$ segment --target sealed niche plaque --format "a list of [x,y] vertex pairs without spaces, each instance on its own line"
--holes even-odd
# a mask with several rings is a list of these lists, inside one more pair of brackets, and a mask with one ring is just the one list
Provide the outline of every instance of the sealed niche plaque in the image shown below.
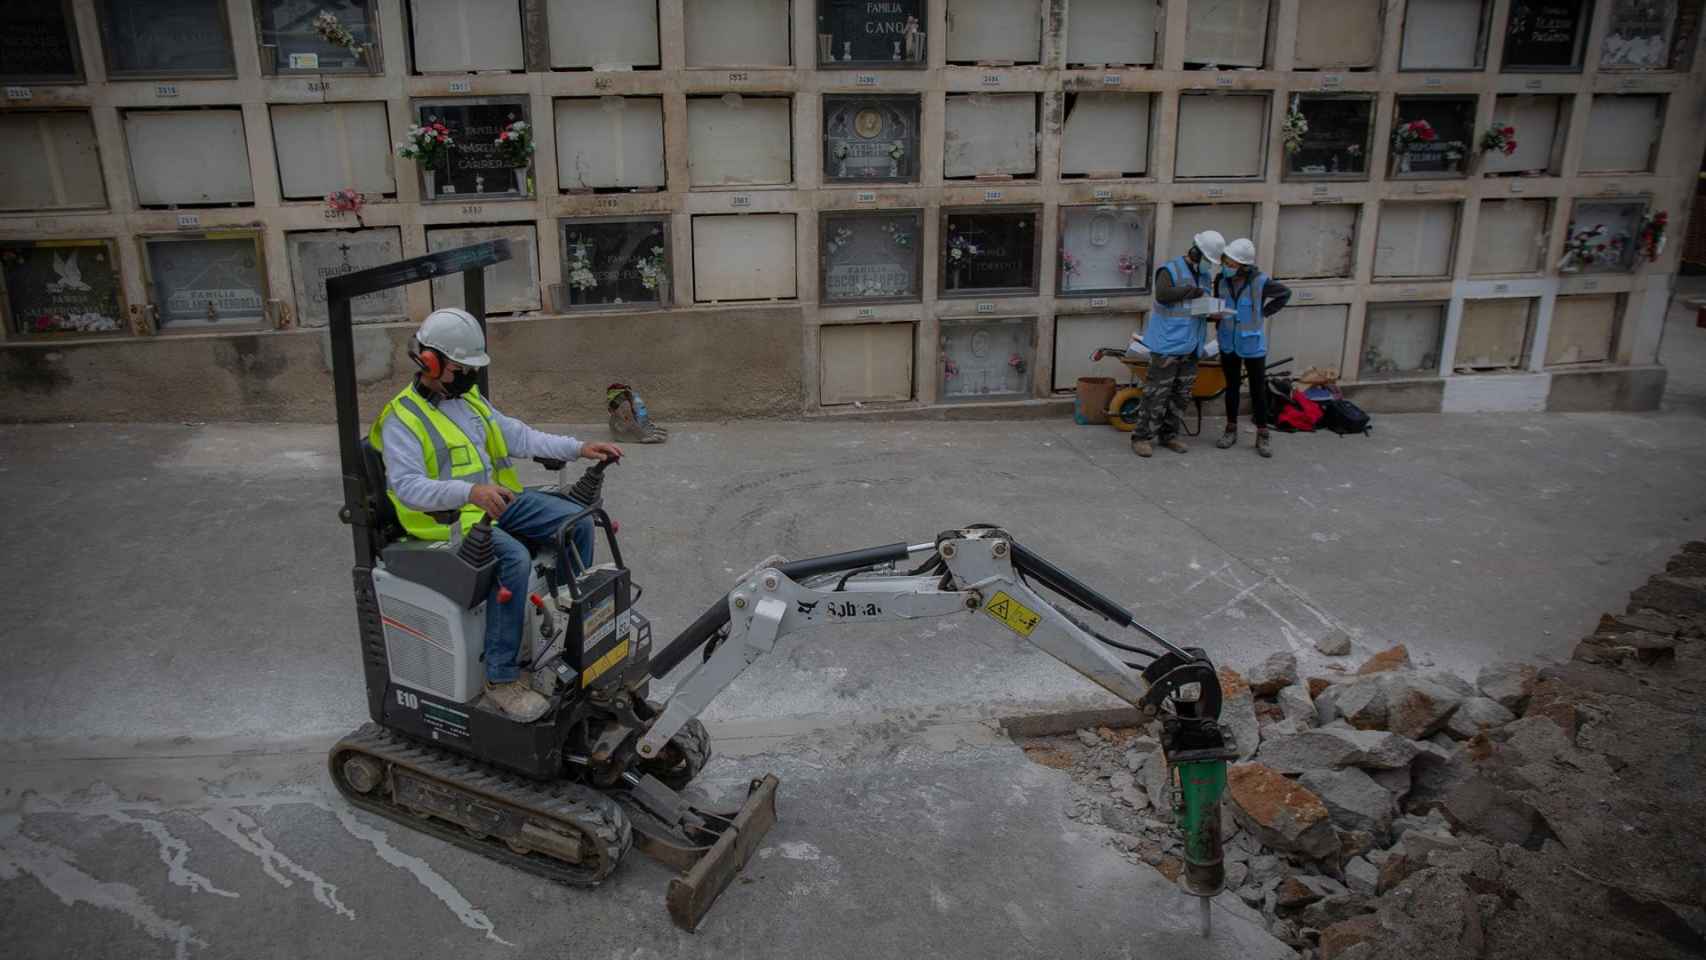
[[1035,357],[1035,319],[1029,318],[969,319],[942,319],[939,338],[941,375],[940,398],[946,401],[1001,399],[1029,396]]
[[1491,0],[1409,0],[1405,5],[1400,70],[1478,70],[1484,66]]
[[922,215],[919,210],[876,213],[826,213],[820,216],[822,299],[824,303],[902,300],[915,300],[920,298]]
[[926,63],[925,26],[928,20],[924,0],[817,0],[817,57],[819,66],[832,67],[882,66],[922,68]]
[[[1294,180],[1329,179],[1365,180],[1368,176],[1368,159],[1371,149],[1373,98],[1359,96],[1295,95],[1288,108],[1288,120],[1285,128],[1285,167],[1287,178]],[[1290,132],[1301,127],[1301,135]],[[1294,117],[1301,117],[1300,125]]]
[[7,147],[0,151],[0,210],[21,210],[67,208],[98,208],[106,205],[105,185],[99,161],[95,129],[88,111],[22,111],[0,114],[0,143]]
[[225,13],[225,4],[219,0],[107,0],[100,5],[100,19],[110,75],[115,77],[134,76],[230,76],[236,71]]
[[669,302],[669,238],[666,218],[569,219],[561,221],[562,281],[568,290],[569,309],[658,305]]
[[[1686,58],[1680,39],[1692,40],[1687,31],[1677,31],[1679,0],[1612,0],[1609,26],[1601,46],[1600,67],[1606,70],[1665,70],[1677,65],[1675,61]],[[1689,0],[1698,8],[1698,0]]]
[[71,0],[8,0],[0,5],[0,78],[10,81],[75,82],[83,79]]
[[417,122],[423,125],[435,122],[445,123],[453,140],[444,169],[436,171],[433,195],[427,199],[465,199],[493,195],[521,196],[514,169],[497,153],[495,141],[506,125],[518,120],[530,121],[525,97],[510,98],[477,98],[416,103]]
[[[326,326],[329,321],[325,284],[327,279],[394,262],[402,258],[399,228],[385,227],[358,230],[301,232],[289,233],[286,240],[300,325],[306,327]],[[353,322],[400,322],[409,319],[404,287],[395,287],[354,298],[351,308]]]
[[1358,379],[1371,380],[1411,377],[1435,377],[1439,375],[1439,358],[1445,328],[1446,304],[1440,303],[1387,302],[1369,304]]
[[1058,291],[1063,295],[1091,295],[1097,293],[1139,293],[1147,290],[1152,272],[1151,261],[1155,207],[1151,204],[1094,205],[1061,207]]
[[1580,69],[1582,49],[1587,26],[1587,13],[1592,4],[1588,0],[1512,0],[1508,19],[1503,61],[1504,71],[1563,71]]
[[25,336],[60,334],[115,333],[124,330],[122,292],[115,250],[110,240],[74,240],[68,241],[0,242],[0,275],[4,281],[5,305],[12,331]]
[[296,72],[376,72],[380,69],[379,32],[376,24],[377,0],[257,0],[256,7],[263,72],[286,74]]
[[869,97],[828,95],[824,97],[824,175],[826,180],[843,182],[880,181],[914,182],[918,179],[918,136],[920,101],[917,96]]
[[1577,201],[1574,206],[1562,258],[1558,266],[1560,272],[1629,272],[1635,267],[1636,239],[1646,212],[1646,203],[1642,201]]
[[1460,373],[1479,371],[1519,369],[1525,364],[1531,342],[1536,300],[1528,298],[1465,300],[1456,345],[1453,369]]
[[1393,176],[1464,176],[1474,138],[1473,124],[1477,102],[1471,97],[1419,97],[1397,97],[1392,140],[1391,172]]
[[1031,292],[1037,288],[1037,252],[1039,225],[1035,208],[995,208],[972,210],[943,210],[941,264],[942,290],[945,295],[973,295],[986,292]]
[[[512,255],[510,259],[483,268],[487,314],[520,313],[541,310],[541,301],[536,228],[532,223],[508,224],[431,227],[427,231],[428,252],[434,253],[501,238],[510,239]],[[465,306],[462,277],[458,276],[441,276],[430,282],[434,308]]]
[[266,280],[258,233],[222,232],[196,235],[143,237],[150,288],[150,299],[157,312],[156,321],[162,331],[176,332],[185,330],[260,326],[266,324]]

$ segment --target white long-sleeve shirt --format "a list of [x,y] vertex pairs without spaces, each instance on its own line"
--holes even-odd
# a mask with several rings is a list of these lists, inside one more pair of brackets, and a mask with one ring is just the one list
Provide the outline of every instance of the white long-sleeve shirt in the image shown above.
[[[421,444],[412,431],[395,415],[386,420],[382,432],[383,454],[389,486],[407,506],[425,512],[457,509],[467,503],[473,484],[462,480],[440,480],[426,476]],[[574,438],[546,433],[505,415],[492,406],[493,417],[502,432],[512,460],[541,457],[574,461],[579,455],[583,443]],[[432,405],[452,421],[467,435],[490,476],[492,463],[486,449],[480,415],[463,399],[440,399]]]

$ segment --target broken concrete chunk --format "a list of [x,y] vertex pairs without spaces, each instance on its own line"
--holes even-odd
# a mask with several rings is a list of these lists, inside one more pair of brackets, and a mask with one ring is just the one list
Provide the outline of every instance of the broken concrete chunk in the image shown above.
[[1222,694],[1220,725],[1232,734],[1240,760],[1246,760],[1256,754],[1260,741],[1260,736],[1251,687],[1242,675],[1231,669],[1223,667],[1217,671]]
[[1374,850],[1375,838],[1370,832],[1359,830],[1351,830],[1337,829],[1340,843],[1340,860],[1346,860],[1369,853]]
[[1315,645],[1317,650],[1321,653],[1328,656],[1344,656],[1350,653],[1352,644],[1349,636],[1344,630],[1334,629],[1318,640]]
[[1265,893],[1255,884],[1238,888],[1237,895],[1246,905],[1260,910],[1265,898]]
[[1516,719],[1515,714],[1496,701],[1483,696],[1474,696],[1464,701],[1452,715],[1445,726],[1444,732],[1455,740],[1466,740],[1485,730],[1500,727]]
[[1282,913],[1291,913],[1299,911],[1304,907],[1320,899],[1323,895],[1314,890],[1299,877],[1294,876],[1283,879],[1276,889],[1275,908]]
[[1462,701],[1462,697],[1450,689],[1425,679],[1402,675],[1389,676],[1386,697],[1387,729],[1413,740],[1423,739],[1442,729]]
[[1368,953],[1370,944],[1381,934],[1381,926],[1375,915],[1365,915],[1331,925],[1321,930],[1319,946],[1321,960],[1352,960],[1350,952]]
[[1250,687],[1257,696],[1271,696],[1280,690],[1297,682],[1298,678],[1296,657],[1288,652],[1279,652],[1270,656],[1250,672],[1248,679]]
[[1390,828],[1395,811],[1392,794],[1363,771],[1353,767],[1339,770],[1311,770],[1303,772],[1298,781],[1316,794],[1327,807],[1332,823],[1347,830],[1364,831],[1384,836]]
[[1533,693],[1537,677],[1536,668],[1531,665],[1512,662],[1501,662],[1484,667],[1478,674],[1476,684],[1482,694],[1517,714],[1523,713]]
[[1317,698],[1331,685],[1333,681],[1329,679],[1320,677],[1311,677],[1306,680],[1306,685],[1308,693],[1312,701]]
[[1612,635],[1596,635],[1578,642],[1572,654],[1572,659],[1580,662],[1605,665],[1614,665],[1630,660],[1649,666],[1675,661],[1677,638],[1644,631],[1628,631]]
[[1653,577],[1644,585],[1631,593],[1628,611],[1632,613],[1643,610],[1652,610],[1662,614],[1688,616],[1706,615],[1706,578],[1690,577],[1676,577],[1661,575]]
[[1237,889],[1241,887],[1249,874],[1249,869],[1247,865],[1242,863],[1229,863],[1225,865],[1226,885],[1227,889]]
[[1410,791],[1412,779],[1411,767],[1404,767],[1388,770],[1375,770],[1370,775],[1373,780],[1387,790],[1393,797],[1395,801],[1402,801]]
[[1531,849],[1540,849],[1545,840],[1555,838],[1539,811],[1520,797],[1496,785],[1488,778],[1476,775],[1461,782],[1449,792],[1440,809],[1456,830],[1481,836],[1498,843],[1516,844]]
[[1411,663],[1406,646],[1399,644],[1372,656],[1357,671],[1357,675],[1367,675],[1389,671],[1411,666]]
[[1347,886],[1354,892],[1370,895],[1375,894],[1379,878],[1379,868],[1365,857],[1356,857],[1345,865],[1344,870]]
[[1424,675],[1425,679],[1450,689],[1461,698],[1465,699],[1478,695],[1478,691],[1472,683],[1452,673],[1445,671],[1436,671]]
[[1355,892],[1345,892],[1323,897],[1306,907],[1298,917],[1298,921],[1305,926],[1319,930],[1345,920],[1372,913],[1376,907],[1372,895]]
[[1228,773],[1228,793],[1234,815],[1244,830],[1270,848],[1321,859],[1333,856],[1340,849],[1326,805],[1310,790],[1262,763],[1239,763],[1230,767]]
[[1086,747],[1094,749],[1103,745],[1103,740],[1094,730],[1088,729],[1078,729],[1076,734],[1080,742]]
[[1345,726],[1327,726],[1265,743],[1258,757],[1262,763],[1282,773],[1299,774],[1309,770],[1334,769],[1353,766],[1368,769],[1395,769],[1408,766],[1420,749],[1409,740],[1388,732],[1355,730]]
[[1325,725],[1342,718],[1355,728],[1366,730],[1386,729],[1387,724],[1389,675],[1375,675],[1367,677],[1359,677],[1327,687],[1314,701],[1318,724]]
[[1303,732],[1313,727],[1317,718],[1316,706],[1303,688],[1295,684],[1282,688],[1276,695],[1276,704],[1280,710],[1282,718],[1274,723],[1277,735],[1288,735]]

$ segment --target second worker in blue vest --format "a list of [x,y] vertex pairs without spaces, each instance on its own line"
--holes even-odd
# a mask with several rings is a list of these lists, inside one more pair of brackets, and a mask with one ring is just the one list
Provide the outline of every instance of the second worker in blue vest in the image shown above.
[[1291,291],[1280,282],[1273,280],[1256,266],[1256,250],[1252,241],[1242,238],[1233,241],[1225,247],[1222,259],[1222,275],[1216,280],[1216,295],[1224,299],[1228,315],[1219,322],[1218,329],[1221,362],[1226,374],[1226,426],[1216,448],[1229,449],[1237,443],[1242,382],[1247,374],[1250,386],[1252,415],[1256,426],[1256,451],[1263,458],[1271,457],[1266,381],[1265,377],[1268,346],[1267,321],[1288,303]]

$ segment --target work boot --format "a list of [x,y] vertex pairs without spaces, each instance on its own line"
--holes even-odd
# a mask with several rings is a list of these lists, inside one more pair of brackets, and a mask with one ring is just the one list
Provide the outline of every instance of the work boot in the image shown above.
[[1215,445],[1217,449],[1228,449],[1236,445],[1238,434],[1236,425],[1229,425],[1224,431],[1222,436],[1218,439]]
[[1258,455],[1264,458],[1271,458],[1273,454],[1271,450],[1269,434],[1266,429],[1259,429],[1257,433],[1256,442],[1256,451]]
[[610,414],[610,428],[616,439],[643,443],[662,443],[667,441],[669,431],[651,421],[643,399],[627,385],[618,383],[607,388],[607,404]]
[[1188,447],[1183,441],[1176,437],[1172,437],[1160,442],[1164,447],[1182,455],[1188,451]]
[[1150,458],[1153,454],[1153,446],[1151,441],[1133,437],[1131,441],[1132,452],[1137,456],[1143,458]]
[[504,683],[485,682],[484,689],[487,699],[509,717],[519,722],[530,723],[540,718],[548,708],[549,703],[543,696],[529,688],[526,684],[518,680]]

